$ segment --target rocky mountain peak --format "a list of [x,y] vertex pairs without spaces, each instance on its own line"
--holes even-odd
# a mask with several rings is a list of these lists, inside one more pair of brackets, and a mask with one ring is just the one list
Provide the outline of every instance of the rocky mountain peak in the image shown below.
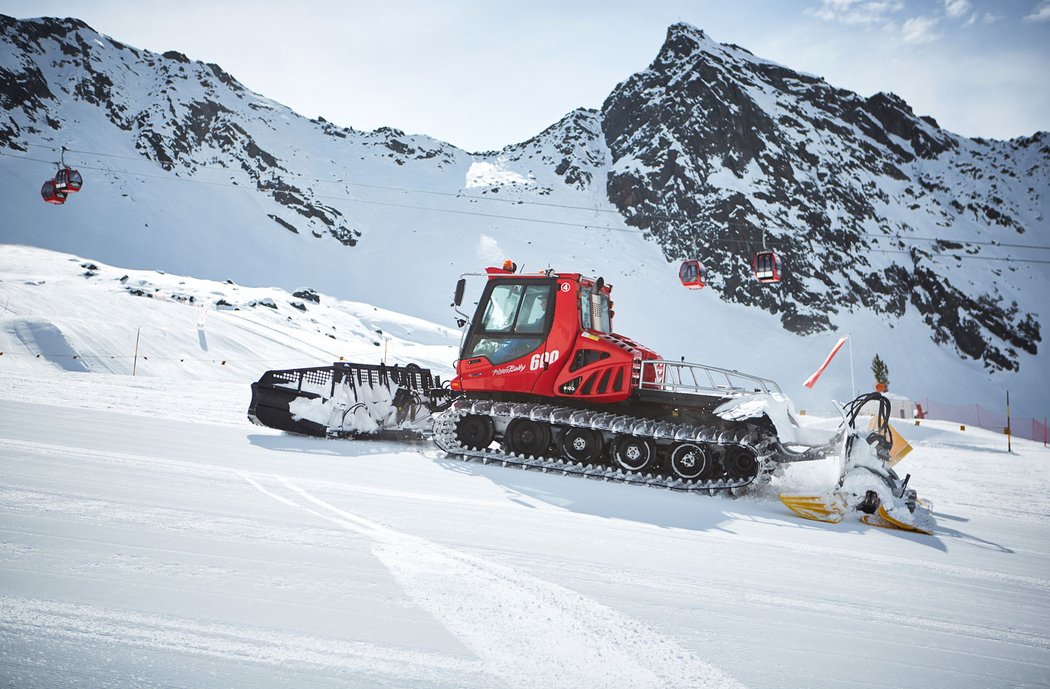
[[[905,100],[886,92],[864,98],[729,45],[717,44],[695,27],[675,23],[653,64],[622,82],[602,105],[602,126],[613,163],[607,179],[608,195],[628,221],[659,241],[670,261],[699,254],[712,275],[710,283],[725,298],[780,314],[785,329],[809,334],[836,328],[837,315],[862,308],[899,318],[911,307],[921,312],[938,342],[952,343],[961,354],[981,360],[990,368],[1016,369],[1018,351],[1034,353],[1041,336],[1037,317],[1018,310],[1013,296],[992,281],[982,288],[960,285],[942,265],[946,245],[903,241],[910,236],[981,236],[983,240],[1009,241],[1033,221],[1045,225],[1038,199],[1047,192],[1047,166],[1038,167],[1039,185],[1027,186],[1005,148],[974,154],[974,144],[940,128],[932,118],[917,117]],[[775,289],[755,290],[749,260],[762,244],[764,233],[785,259],[789,273]]]
[[701,29],[686,23],[680,22],[671,25],[667,31],[665,40],[656,58],[656,62],[668,63],[687,59],[703,46],[715,45]]

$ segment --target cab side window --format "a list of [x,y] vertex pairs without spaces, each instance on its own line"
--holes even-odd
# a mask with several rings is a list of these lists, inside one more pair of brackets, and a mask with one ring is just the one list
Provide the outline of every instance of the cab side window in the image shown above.
[[549,287],[545,285],[529,285],[526,289],[516,321],[514,331],[521,334],[543,333],[545,327],[549,294]]
[[511,284],[509,285],[497,285],[492,291],[491,296],[482,320],[482,329],[487,332],[510,332],[525,286],[520,284]]

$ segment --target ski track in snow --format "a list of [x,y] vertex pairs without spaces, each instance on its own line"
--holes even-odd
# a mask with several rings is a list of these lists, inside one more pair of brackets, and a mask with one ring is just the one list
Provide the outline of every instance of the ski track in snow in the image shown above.
[[[536,579],[508,567],[393,530],[321,500],[288,479],[139,454],[98,451],[55,443],[22,441],[0,438],[0,454],[36,465],[47,459],[161,471],[172,484],[189,479],[226,483],[236,475],[272,499],[370,540],[373,552],[389,570],[411,600],[438,620],[477,656],[477,662],[462,662],[436,655],[388,652],[382,647],[271,633],[227,625],[202,624],[192,620],[14,596],[0,598],[3,635],[37,636],[93,643],[100,642],[280,665],[296,663],[318,666],[334,671],[368,671],[389,679],[431,676],[435,673],[476,678],[466,686],[536,687],[739,687],[743,685],[640,623],[565,588]],[[179,510],[150,505],[147,500],[133,505],[92,497],[89,485],[81,492],[41,491],[19,486],[16,460],[0,488],[0,500],[5,512],[35,519],[54,514],[90,523],[146,526],[167,531],[201,533],[281,544],[338,547],[329,530],[290,523],[285,529],[198,509]],[[269,577],[243,584],[249,589],[288,584]],[[127,555],[108,565],[137,569],[141,567]],[[74,568],[68,574],[89,579],[92,572]],[[216,577],[236,574],[213,567],[207,574]]]
[[[792,613],[814,614],[831,618],[845,616],[868,623],[908,627],[925,631],[1027,646],[1038,649],[1050,649],[1050,634],[1048,630],[1026,631],[1009,625],[988,621],[981,624],[961,624],[946,613],[940,619],[900,612],[887,607],[880,607],[867,602],[837,600],[827,601],[820,590],[814,590],[807,595],[796,592],[792,595],[709,579],[693,580],[678,579],[675,585],[683,600],[698,600],[704,597],[739,601]],[[576,573],[575,579],[613,586],[620,573],[580,565],[571,570]],[[982,581],[977,572],[960,570],[941,571],[941,576],[953,576],[977,586],[994,587],[998,582],[993,578]],[[658,589],[667,581],[647,580],[636,576],[634,583],[640,589]],[[918,589],[931,574],[928,570],[921,569],[908,575],[913,581],[912,586]],[[1047,582],[1031,578],[1015,579],[1011,583],[1031,586],[1037,590],[1045,589]],[[559,570],[564,573],[569,565],[559,561]],[[859,560],[856,566],[863,566],[863,560]],[[815,553],[817,557],[826,557]]]
[[[722,689],[743,688],[739,682],[642,624],[566,588],[543,581],[505,566],[391,529],[325,502],[281,476],[261,476],[238,472],[250,484],[270,498],[336,524],[373,541],[373,552],[390,570],[412,600],[433,615],[473,651],[488,671],[498,676],[501,687],[619,688],[718,687]],[[278,482],[289,492],[324,511],[319,511],[262,485],[265,480]],[[544,658],[543,665],[536,665],[536,658]]]
[[408,681],[438,673],[446,680],[479,675],[481,668],[474,662],[461,661],[445,655],[352,642],[274,632],[237,626],[204,623],[194,620],[102,608],[96,606],[0,595],[0,636],[21,635],[125,645],[240,661],[248,660],[282,667],[292,664],[320,666],[326,670],[369,674],[378,682],[386,678]]
[[[991,587],[998,585],[1018,586],[1036,591],[1050,592],[1050,578],[1027,576],[899,556],[807,544],[804,550],[810,555],[828,560],[856,562],[856,566],[888,566],[899,572],[920,572],[922,576],[950,576]],[[73,459],[165,471],[173,477],[179,476],[226,482],[234,472],[229,468],[140,454],[99,451],[44,442],[27,442],[0,438],[0,450],[6,454],[16,452]],[[13,491],[10,485],[0,488],[8,507],[35,510],[51,508],[64,510],[79,509],[84,515],[104,513],[112,517],[121,514],[120,507],[82,496],[70,496],[60,504],[61,497],[52,494],[46,501],[32,492]],[[341,483],[310,479],[304,482],[319,489],[336,489],[342,492],[399,497],[424,498],[418,493],[352,486]],[[735,534],[729,537],[710,533],[707,538],[715,540],[728,540],[756,548],[797,551],[800,547],[792,542]],[[201,514],[195,511],[182,513],[174,510],[166,510],[155,518],[159,528],[171,528],[190,519],[201,519]],[[269,492],[256,482],[251,482],[255,487],[274,499],[296,507],[302,506],[275,493]],[[428,502],[463,503],[462,499],[425,495]],[[289,534],[289,543],[301,540],[297,535]],[[316,516],[329,520],[327,515],[311,511]],[[247,481],[248,474],[235,472]]]

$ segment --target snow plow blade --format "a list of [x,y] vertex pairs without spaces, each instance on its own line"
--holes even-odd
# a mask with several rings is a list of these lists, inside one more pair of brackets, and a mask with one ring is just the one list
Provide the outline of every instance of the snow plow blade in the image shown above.
[[880,504],[875,515],[866,515],[861,519],[867,524],[884,528],[890,528],[930,535],[934,535],[933,527],[932,512],[929,505],[923,501],[919,501],[915,506],[914,513],[906,508],[893,508],[887,509],[884,504]]
[[841,496],[830,494],[817,496],[811,495],[795,495],[781,494],[779,497],[782,502],[797,515],[806,519],[831,523],[837,523],[842,520],[847,510],[846,502]]
[[829,523],[840,523],[849,512],[860,512],[859,518],[862,523],[882,528],[895,529],[929,535],[934,534],[933,525],[932,510],[928,502],[916,501],[914,512],[904,504],[894,504],[888,507],[885,503],[880,502],[872,514],[865,514],[861,505],[851,507],[846,496],[836,491],[822,495],[797,495],[783,494],[778,497],[795,514],[806,519]]
[[[902,479],[892,467],[912,449],[889,424],[889,400],[875,392],[854,399],[844,410],[849,430],[839,480],[834,488],[820,495],[780,495],[781,501],[797,515],[807,519],[837,524],[854,511],[863,524],[930,535],[934,534],[934,519],[930,503],[919,499],[914,489],[909,488],[910,474]],[[858,430],[856,424],[857,416],[865,404],[871,402],[878,403],[878,413],[872,419],[868,432]]]

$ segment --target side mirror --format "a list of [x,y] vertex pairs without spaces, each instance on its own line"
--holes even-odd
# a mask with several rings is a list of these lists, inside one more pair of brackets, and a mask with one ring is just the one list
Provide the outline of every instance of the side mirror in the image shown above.
[[454,299],[454,306],[461,306],[463,300],[466,283],[466,278],[460,278],[456,284]]

